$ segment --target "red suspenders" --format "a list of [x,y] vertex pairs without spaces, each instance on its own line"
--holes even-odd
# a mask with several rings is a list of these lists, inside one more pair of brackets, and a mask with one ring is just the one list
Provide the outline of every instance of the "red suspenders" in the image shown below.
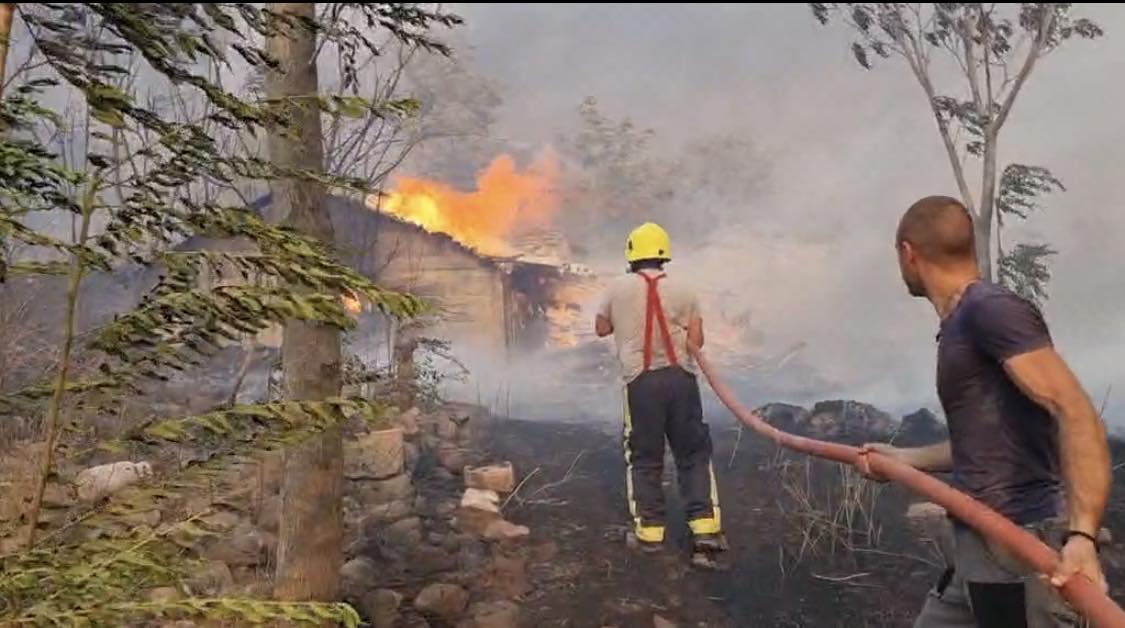
[[643,362],[643,368],[646,372],[650,369],[652,358],[652,346],[653,318],[656,318],[663,341],[666,356],[671,366],[678,366],[678,362],[663,308],[657,288],[658,281],[667,275],[662,274],[650,276],[642,272],[637,272],[646,281],[647,289],[644,349]]

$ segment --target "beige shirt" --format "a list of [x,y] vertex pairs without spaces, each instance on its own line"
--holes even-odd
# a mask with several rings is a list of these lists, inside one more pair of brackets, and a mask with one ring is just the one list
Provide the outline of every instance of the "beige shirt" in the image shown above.
[[[629,273],[612,281],[605,291],[598,314],[608,319],[613,327],[613,334],[624,383],[629,383],[643,372],[643,368],[647,282],[642,278]],[[692,317],[700,315],[698,299],[693,290],[683,283],[670,276],[664,276],[657,284],[677,361],[679,365],[693,374],[697,372],[694,361],[687,352],[687,329]],[[650,370],[670,366],[658,322],[654,316],[652,332],[652,358]],[[660,272],[646,269],[642,271],[651,276]]]

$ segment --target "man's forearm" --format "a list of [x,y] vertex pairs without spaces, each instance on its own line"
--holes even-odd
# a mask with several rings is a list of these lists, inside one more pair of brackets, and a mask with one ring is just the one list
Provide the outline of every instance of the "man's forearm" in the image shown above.
[[936,473],[952,471],[952,454],[949,440],[923,447],[902,449],[902,451],[906,462],[919,470]]
[[1089,400],[1083,395],[1081,400],[1077,400],[1060,409],[1058,418],[1062,472],[1067,494],[1070,528],[1096,536],[1105,510],[1111,485],[1110,459],[1104,426]]

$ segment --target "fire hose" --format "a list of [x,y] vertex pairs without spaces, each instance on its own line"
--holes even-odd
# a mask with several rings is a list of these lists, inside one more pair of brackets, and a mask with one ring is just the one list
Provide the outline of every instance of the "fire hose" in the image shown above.
[[[1060,562],[1058,554],[1029,531],[1013,523],[995,511],[938,479],[890,457],[876,452],[861,453],[859,448],[790,434],[769,424],[755,413],[742,406],[700,350],[689,348],[718,398],[744,425],[769,438],[779,445],[795,451],[851,465],[865,465],[867,470],[911,489],[943,507],[960,522],[971,527],[984,536],[997,542],[1039,573],[1048,575],[1054,573]],[[1125,628],[1125,611],[1086,577],[1079,574],[1068,579],[1059,590],[1064,599],[1099,628]]]

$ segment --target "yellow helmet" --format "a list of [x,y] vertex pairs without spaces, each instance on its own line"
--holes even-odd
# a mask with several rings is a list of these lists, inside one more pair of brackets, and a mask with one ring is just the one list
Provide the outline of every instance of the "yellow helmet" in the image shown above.
[[629,235],[626,246],[626,258],[628,262],[648,259],[671,260],[670,238],[667,232],[657,224],[648,222],[634,229]]

